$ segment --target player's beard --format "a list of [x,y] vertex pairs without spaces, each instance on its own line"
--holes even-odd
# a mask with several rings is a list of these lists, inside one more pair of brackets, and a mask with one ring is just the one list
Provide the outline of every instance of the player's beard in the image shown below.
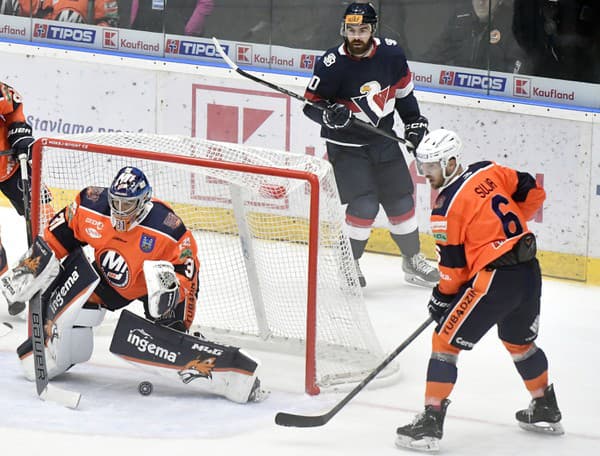
[[356,39],[352,41],[346,40],[346,46],[350,53],[355,56],[363,56],[370,48],[373,41],[372,36],[366,43],[360,40]]

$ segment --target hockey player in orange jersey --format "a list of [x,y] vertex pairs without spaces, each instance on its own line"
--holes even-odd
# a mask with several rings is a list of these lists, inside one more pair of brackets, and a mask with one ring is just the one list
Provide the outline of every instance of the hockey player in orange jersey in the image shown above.
[[88,245],[94,249],[94,265],[100,273],[101,280],[91,300],[110,310],[115,310],[127,305],[138,298],[144,302],[147,319],[157,319],[149,313],[147,299],[147,287],[143,267],[145,261],[166,261],[172,265],[179,284],[176,294],[179,298],[169,313],[160,317],[161,324],[182,331],[188,330],[194,317],[198,290],[198,274],[199,266],[196,243],[192,234],[177,215],[164,203],[152,197],[152,189],[145,175],[138,168],[126,167],[119,171],[110,188],[100,187],[87,187],[80,192],[73,203],[59,211],[50,221],[44,232],[44,239],[60,260],[79,246]]
[[[194,320],[198,291],[199,260],[196,242],[192,233],[166,203],[152,197],[152,188],[144,172],[129,165],[120,170],[109,187],[87,187],[80,192],[72,203],[55,214],[44,231],[43,238],[37,237],[28,252],[16,266],[0,277],[0,290],[8,301],[39,299],[44,310],[44,325],[46,341],[47,378],[51,379],[76,365],[90,360],[93,348],[93,328],[101,323],[107,310],[114,311],[125,307],[135,300],[143,302],[145,319],[124,309],[120,314],[110,348],[111,352],[134,364],[183,384],[219,395],[240,403],[262,400],[267,396],[257,377],[259,362],[237,347],[226,346],[186,333]],[[32,338],[28,338],[17,350],[26,378],[35,379]],[[82,251],[83,246],[92,247],[94,260],[91,266]]]
[[[22,16],[30,16],[38,18],[67,22],[92,24],[102,26],[118,27],[119,23],[118,8],[118,4],[117,0],[96,0],[93,4],[93,13],[88,9],[91,7],[89,0],[19,0],[14,8],[10,5],[15,4],[14,0],[8,3],[5,14],[12,14]],[[11,8],[14,9],[11,13]]]
[[[22,217],[25,213],[21,177],[19,170],[19,155],[24,154],[29,155],[29,149],[34,140],[31,126],[27,123],[23,110],[22,99],[19,93],[7,84],[0,82],[0,150],[2,154],[0,158],[0,190],[9,200],[13,206]],[[7,270],[6,252],[0,240],[0,275]],[[23,303],[16,303],[9,307],[9,314],[14,315],[20,313],[25,307]]]
[[460,350],[470,350],[495,324],[498,328],[498,335],[509,353],[532,398],[529,408],[515,413],[518,424],[526,430],[558,435],[563,433],[561,418],[553,387],[548,381],[548,361],[543,351],[534,342],[538,334],[541,288],[541,274],[536,255],[536,240],[527,223],[541,207],[546,194],[531,175],[486,160],[464,167],[460,161],[461,141],[456,133],[446,130],[435,130],[427,135],[418,147],[416,157],[418,171],[426,177],[433,189],[439,190],[431,216],[431,227],[439,255],[440,282],[434,289],[428,305],[429,312],[437,325],[432,337],[432,351],[428,367],[425,394],[425,409],[411,424],[397,428],[396,446],[425,451],[437,451],[443,434],[443,424],[451,393],[457,378],[457,363]]

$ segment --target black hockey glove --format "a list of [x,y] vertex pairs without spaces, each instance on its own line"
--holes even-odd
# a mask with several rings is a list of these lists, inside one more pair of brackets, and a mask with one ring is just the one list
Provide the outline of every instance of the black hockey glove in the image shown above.
[[454,295],[445,294],[439,291],[439,287],[436,285],[433,290],[428,305],[428,310],[433,319],[439,324],[449,311],[450,304],[454,298]]
[[31,126],[23,122],[14,122],[8,127],[7,138],[15,156],[18,156],[23,153],[27,154],[28,160],[30,157],[30,147],[35,140],[32,135],[32,130]]
[[405,139],[409,141],[413,144],[414,148],[412,151],[415,156],[416,154],[416,149],[422,140],[424,136],[428,133],[428,119],[421,115],[418,117],[405,124],[405,131],[404,135]]
[[351,121],[352,115],[351,111],[343,104],[336,103],[328,106],[327,110],[323,111],[322,116],[323,123],[327,128],[334,129],[341,129],[345,128],[349,125]]

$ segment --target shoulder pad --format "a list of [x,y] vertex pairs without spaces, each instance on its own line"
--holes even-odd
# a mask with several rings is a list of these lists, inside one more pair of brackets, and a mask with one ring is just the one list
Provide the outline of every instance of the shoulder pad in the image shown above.
[[79,204],[84,207],[86,207],[103,214],[109,214],[108,193],[108,189],[104,187],[99,187],[91,186],[83,189],[79,195]]
[[180,217],[173,212],[173,210],[164,203],[158,200],[152,200],[153,205],[151,210],[146,218],[140,223],[143,225],[163,233],[178,240],[184,235],[187,229]]

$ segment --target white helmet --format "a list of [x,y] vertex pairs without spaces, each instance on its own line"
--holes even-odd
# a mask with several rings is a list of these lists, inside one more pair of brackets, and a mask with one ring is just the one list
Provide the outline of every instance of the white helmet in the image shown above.
[[[462,148],[462,142],[459,136],[453,131],[442,129],[438,129],[432,131],[425,136],[417,148],[416,157],[417,170],[422,176],[423,174],[421,163],[440,163],[442,170],[442,175],[445,179],[445,183],[456,174],[461,164],[460,157],[460,152]],[[450,175],[446,175],[446,168],[450,159],[456,160],[456,167],[454,172]]]

